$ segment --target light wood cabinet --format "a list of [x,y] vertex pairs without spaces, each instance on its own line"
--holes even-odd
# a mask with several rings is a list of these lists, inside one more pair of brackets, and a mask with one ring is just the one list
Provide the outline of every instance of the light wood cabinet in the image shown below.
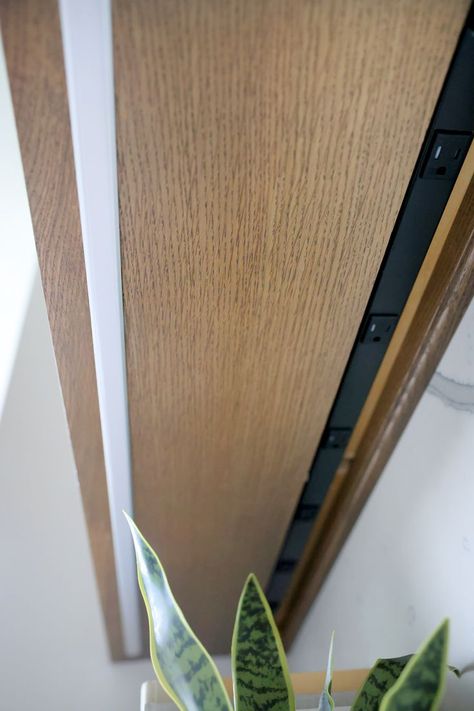
[[[248,571],[255,571],[264,585],[271,574],[347,362],[467,12],[466,0],[360,0],[275,0],[157,0],[113,0],[113,14],[118,167],[124,315],[136,522],[162,557],[178,599],[194,628],[213,652],[226,652],[238,596]],[[57,8],[51,0],[2,1],[0,13],[43,280],[99,582],[113,653],[119,658],[121,647],[94,371]]]

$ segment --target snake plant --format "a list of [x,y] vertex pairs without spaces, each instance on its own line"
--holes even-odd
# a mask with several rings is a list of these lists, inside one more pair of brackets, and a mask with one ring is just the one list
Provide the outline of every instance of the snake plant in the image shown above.
[[[290,675],[282,643],[269,606],[256,577],[250,574],[245,584],[238,606],[232,641],[233,705],[228,695],[222,679],[211,657],[191,629],[173,596],[163,568],[156,554],[131,519],[127,515],[136,554],[138,582],[146,607],[149,623],[151,660],[159,682],[181,711],[295,711],[295,699]],[[393,659],[379,659],[369,673],[352,706],[352,711],[434,711],[439,708],[447,671],[448,622],[444,621],[415,655]],[[332,638],[325,682],[319,701],[319,711],[330,711],[335,708],[332,696]]]

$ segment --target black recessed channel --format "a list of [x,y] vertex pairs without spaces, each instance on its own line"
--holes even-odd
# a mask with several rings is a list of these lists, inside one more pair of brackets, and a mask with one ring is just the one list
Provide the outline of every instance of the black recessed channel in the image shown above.
[[272,609],[277,610],[287,590],[296,567],[360,413],[439,222],[471,142],[474,130],[474,18],[472,10],[463,31],[411,179],[394,229],[336,397],[313,461],[310,472],[267,589],[267,595]]

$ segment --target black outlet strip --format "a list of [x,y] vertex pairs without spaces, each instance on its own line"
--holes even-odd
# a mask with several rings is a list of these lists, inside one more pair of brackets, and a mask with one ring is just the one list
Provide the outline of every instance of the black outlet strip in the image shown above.
[[267,589],[267,596],[273,610],[277,609],[287,590],[295,567],[301,555],[360,413],[439,222],[472,139],[474,131],[474,13],[471,11],[459,42],[410,182],[394,229],[336,397],[310,470],[308,478]]

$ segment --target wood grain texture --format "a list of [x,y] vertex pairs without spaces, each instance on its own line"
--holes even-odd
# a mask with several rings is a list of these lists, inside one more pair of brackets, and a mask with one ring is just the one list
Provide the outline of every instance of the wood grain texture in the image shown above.
[[474,143],[470,149],[400,320],[350,441],[342,463],[297,569],[289,590],[278,613],[278,620],[285,643],[290,644],[351,530],[432,376],[467,307],[474,296]]
[[[0,0],[0,19],[21,151],[43,285],[61,384],[66,410],[103,611],[107,628],[111,653],[114,658],[122,657],[122,645],[109,515],[88,303],[64,72],[59,20],[56,2],[52,0]],[[67,544],[68,531],[59,532]]]
[[159,551],[185,613],[212,651],[228,651],[231,626],[240,589],[250,569],[266,584],[335,395],[467,10],[468,2],[436,0],[335,0],[194,0],[187,2],[168,0],[113,1],[122,259],[136,516],[139,525]]

